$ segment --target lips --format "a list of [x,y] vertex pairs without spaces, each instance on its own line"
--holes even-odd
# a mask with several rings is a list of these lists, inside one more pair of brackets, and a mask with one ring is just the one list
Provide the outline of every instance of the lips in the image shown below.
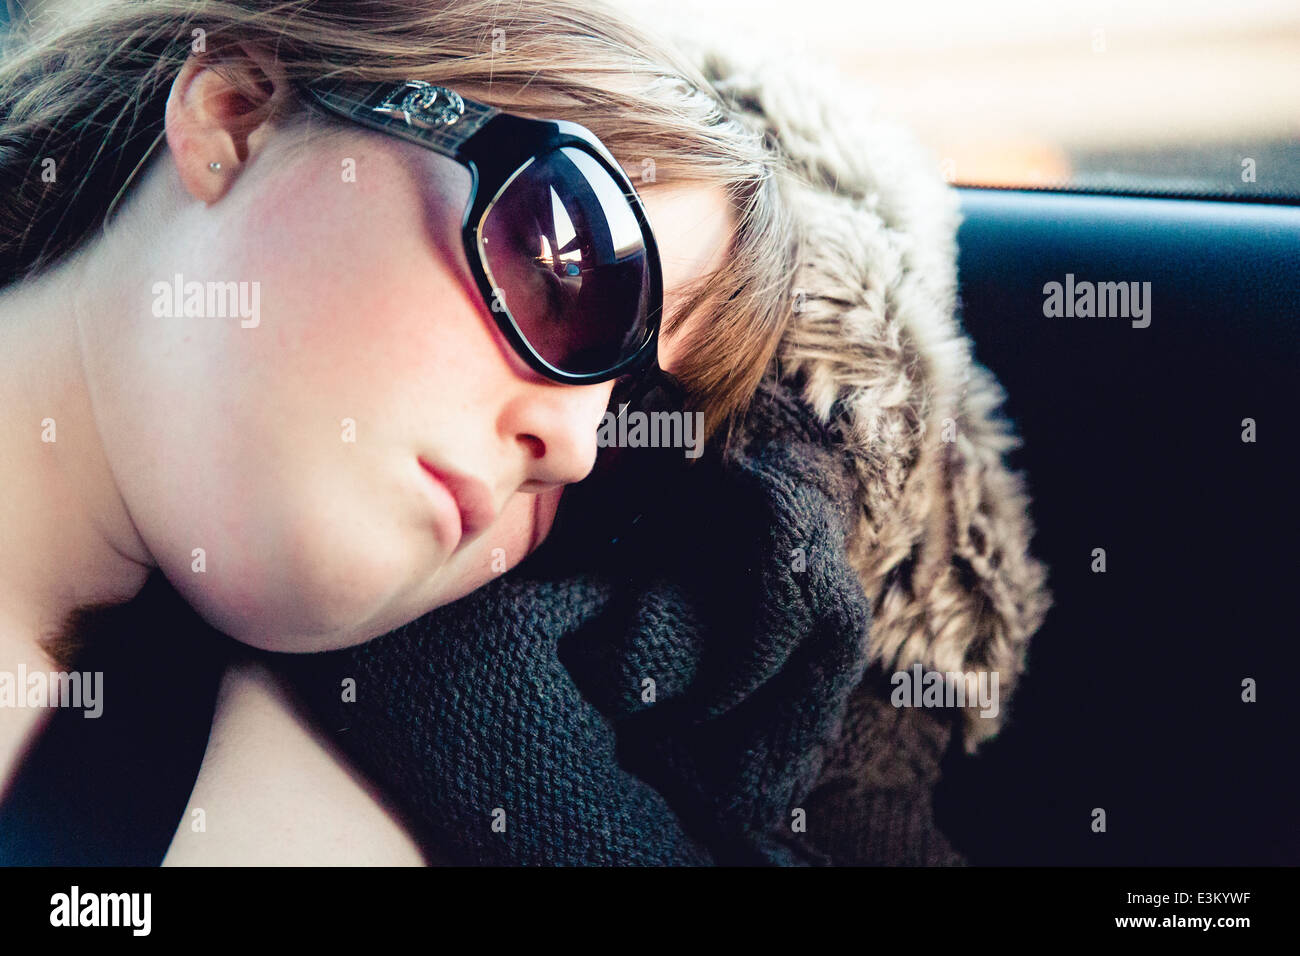
[[473,477],[437,467],[422,456],[418,461],[423,469],[445,487],[455,501],[460,515],[462,545],[492,524],[496,517],[496,510],[491,492],[486,484]]

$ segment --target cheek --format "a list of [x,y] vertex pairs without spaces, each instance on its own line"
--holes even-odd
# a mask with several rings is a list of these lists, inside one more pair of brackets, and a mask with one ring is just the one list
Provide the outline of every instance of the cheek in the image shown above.
[[[449,449],[471,447],[472,436],[487,433],[490,407],[479,393],[491,386],[489,338],[454,269],[432,247],[425,210],[399,166],[361,158],[358,185],[340,181],[335,163],[277,173],[212,231],[197,230],[169,254],[160,275],[257,283],[261,316],[255,328],[222,318],[169,319],[166,326],[129,329],[131,373],[107,372],[116,385],[118,471],[127,503],[154,557],[183,594],[216,626],[247,642],[291,651],[320,648],[284,645],[295,635],[336,633],[410,609],[446,556],[421,520],[408,478],[422,443],[434,441]],[[512,564],[521,559],[517,515],[505,549]],[[195,548],[203,549],[203,572],[193,570]]]
[[260,268],[268,272],[264,298],[272,342],[258,342],[263,358],[288,373],[304,388],[345,394],[359,376],[365,387],[358,394],[375,395],[374,386],[426,383],[447,355],[456,353],[458,323],[446,320],[451,312],[466,310],[466,298],[446,256],[452,249],[434,248],[429,229],[444,231],[453,220],[431,224],[418,201],[419,193],[405,169],[381,153],[358,158],[358,182],[334,181],[323,163],[313,183],[274,183],[252,212],[246,234],[259,240],[243,247],[242,271],[252,274]]

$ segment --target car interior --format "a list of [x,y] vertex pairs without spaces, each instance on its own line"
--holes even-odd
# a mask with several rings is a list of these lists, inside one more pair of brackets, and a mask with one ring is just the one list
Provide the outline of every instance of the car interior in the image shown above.
[[[960,313],[982,363],[994,372],[1009,394],[1005,408],[1025,442],[1010,460],[1025,473],[1033,502],[1034,549],[1049,566],[1054,605],[1034,641],[1009,726],[976,757],[955,756],[935,796],[939,823],[974,861],[987,864],[1144,865],[1279,863],[1297,859],[1292,760],[1278,746],[1290,692],[1278,660],[1290,643],[1297,527],[1295,377],[1300,364],[1300,209],[1294,201],[964,187],[959,242]],[[1045,317],[1045,285],[1075,281],[1149,281],[1149,326],[1122,316]],[[1085,824],[1095,808],[1107,809],[1107,838]],[[1247,679],[1257,686],[1255,703],[1242,701]],[[1096,549],[1104,549],[1105,571],[1098,570]]]
[[[1035,637],[1004,731],[969,755],[954,738],[935,797],[936,820],[955,847],[975,865],[1107,866],[1292,864],[1300,857],[1300,829],[1295,824],[1294,694],[1297,497],[1300,404],[1291,396],[1300,368],[1300,137],[1293,114],[1287,134],[1269,141],[1276,164],[1288,164],[1295,181],[1272,189],[1242,189],[1235,153],[1222,186],[1152,185],[1158,177],[1067,176],[1047,185],[1014,175],[995,183],[958,175],[962,221],[958,234],[959,313],[978,362],[991,370],[1008,394],[1003,409],[1022,441],[1009,463],[1024,475],[1032,502],[1033,551],[1048,567],[1053,606]],[[129,643],[102,642],[81,665],[93,671],[98,653],[131,681],[116,690],[119,751],[93,744],[92,723],[69,711],[58,712],[28,758],[30,770],[8,796],[0,859],[64,865],[158,865],[166,852],[202,761],[223,663],[219,642],[180,645],[171,639],[188,611],[151,578],[151,593],[113,615],[149,615],[110,629],[135,635]],[[1147,150],[1145,162],[1178,171],[1181,149]],[[17,5],[0,3],[0,34]],[[1105,830],[1090,824],[1104,810]]]

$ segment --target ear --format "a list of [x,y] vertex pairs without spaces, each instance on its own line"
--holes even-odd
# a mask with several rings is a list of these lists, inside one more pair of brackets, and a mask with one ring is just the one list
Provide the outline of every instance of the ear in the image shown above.
[[167,144],[184,186],[196,198],[210,205],[227,193],[238,173],[259,151],[274,128],[273,122],[290,96],[288,80],[272,55],[251,44],[233,44],[220,52],[198,55],[191,54],[174,81],[165,110],[165,129]]

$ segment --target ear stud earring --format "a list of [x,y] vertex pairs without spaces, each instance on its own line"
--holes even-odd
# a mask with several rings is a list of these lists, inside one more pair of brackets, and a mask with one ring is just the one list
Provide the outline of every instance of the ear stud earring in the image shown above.
[[220,162],[215,162],[215,161],[208,164],[210,171],[215,172],[219,172],[222,168]]

